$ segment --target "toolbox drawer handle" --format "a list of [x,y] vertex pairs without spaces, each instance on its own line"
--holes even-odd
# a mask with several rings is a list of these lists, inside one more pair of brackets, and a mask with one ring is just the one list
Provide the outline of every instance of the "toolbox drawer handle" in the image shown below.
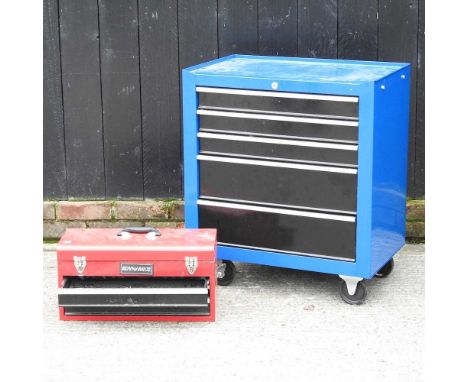
[[122,236],[122,234],[126,233],[145,234],[152,233],[156,236],[161,236],[161,232],[158,229],[150,227],[129,227],[123,229],[116,235],[121,236]]

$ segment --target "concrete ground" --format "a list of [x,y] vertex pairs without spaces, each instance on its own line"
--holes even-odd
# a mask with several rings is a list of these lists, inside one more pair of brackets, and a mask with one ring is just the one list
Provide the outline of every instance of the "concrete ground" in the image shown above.
[[45,381],[211,381],[215,380],[264,381],[422,381],[422,364],[424,345],[424,245],[406,245],[395,259],[395,269],[387,279],[368,280],[368,296],[366,305],[351,306],[342,302],[338,292],[338,280],[335,276],[246,264],[237,264],[237,278],[230,287],[218,287],[217,304],[217,321],[213,323],[105,322],[64,322],[58,320],[56,289],[56,257],[54,252],[44,252],[44,313]]

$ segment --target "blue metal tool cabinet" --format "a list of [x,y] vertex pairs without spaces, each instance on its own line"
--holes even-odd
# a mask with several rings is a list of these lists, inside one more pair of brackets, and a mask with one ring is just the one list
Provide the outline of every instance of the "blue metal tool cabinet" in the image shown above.
[[385,277],[393,269],[393,257],[405,242],[406,182],[410,85],[410,64],[362,61],[233,55],[183,69],[183,120],[185,223],[187,228],[218,228],[218,259],[223,260],[219,267],[218,280],[220,284],[230,284],[234,275],[233,261],[245,262],[334,274],[341,276],[340,295],[349,304],[363,303],[367,293],[363,280],[376,276]]

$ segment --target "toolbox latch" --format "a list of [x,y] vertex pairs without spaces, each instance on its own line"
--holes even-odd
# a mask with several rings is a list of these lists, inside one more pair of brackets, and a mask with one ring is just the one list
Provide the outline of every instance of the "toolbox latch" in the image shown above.
[[195,273],[198,266],[198,258],[196,257],[190,257],[186,256],[185,258],[185,262],[186,268],[189,274],[193,275]]

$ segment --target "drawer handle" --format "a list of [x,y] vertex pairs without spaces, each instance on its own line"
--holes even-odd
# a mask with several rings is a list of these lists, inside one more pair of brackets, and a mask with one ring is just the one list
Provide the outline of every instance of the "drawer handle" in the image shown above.
[[304,93],[277,92],[269,91],[256,91],[240,89],[219,88],[203,87],[196,87],[196,92],[208,93],[227,94],[236,95],[259,96],[265,97],[286,98],[301,99],[320,100],[327,101],[344,102],[357,103],[359,99],[358,97],[350,96],[339,96],[327,95]]
[[349,222],[356,222],[356,218],[353,216],[334,214],[315,212],[304,211],[292,209],[288,209],[271,207],[255,205],[243,204],[228,202],[221,202],[202,199],[197,200],[197,205],[211,206],[216,207],[235,209],[255,211],[260,212],[273,213],[314,218],[321,219],[342,221]]
[[154,287],[144,288],[93,288],[90,287],[86,288],[58,288],[58,295],[170,295],[201,294],[203,295],[208,294],[208,288],[158,288]]
[[221,111],[205,109],[198,109],[197,112],[198,115],[215,116],[219,116],[235,118],[251,119],[268,120],[277,121],[292,122],[329,125],[358,127],[358,122],[354,121],[336,120],[332,119],[303,117],[285,116],[282,115],[268,114],[248,113],[238,112]]
[[198,155],[196,159],[200,160],[217,162],[232,163],[261,166],[272,167],[276,167],[296,169],[304,170],[328,172],[357,175],[357,169],[349,168],[326,166],[322,166],[303,164],[290,163],[282,162],[259,160],[244,159],[228,157],[223,157],[203,155]]
[[221,134],[212,133],[204,132],[200,132],[197,134],[198,138],[215,139],[235,141],[262,143],[284,145],[299,146],[319,148],[330,149],[357,151],[358,147],[357,145],[345,144],[323,143],[324,142],[307,141],[288,139],[271,138],[267,138],[248,136],[237,135]]

